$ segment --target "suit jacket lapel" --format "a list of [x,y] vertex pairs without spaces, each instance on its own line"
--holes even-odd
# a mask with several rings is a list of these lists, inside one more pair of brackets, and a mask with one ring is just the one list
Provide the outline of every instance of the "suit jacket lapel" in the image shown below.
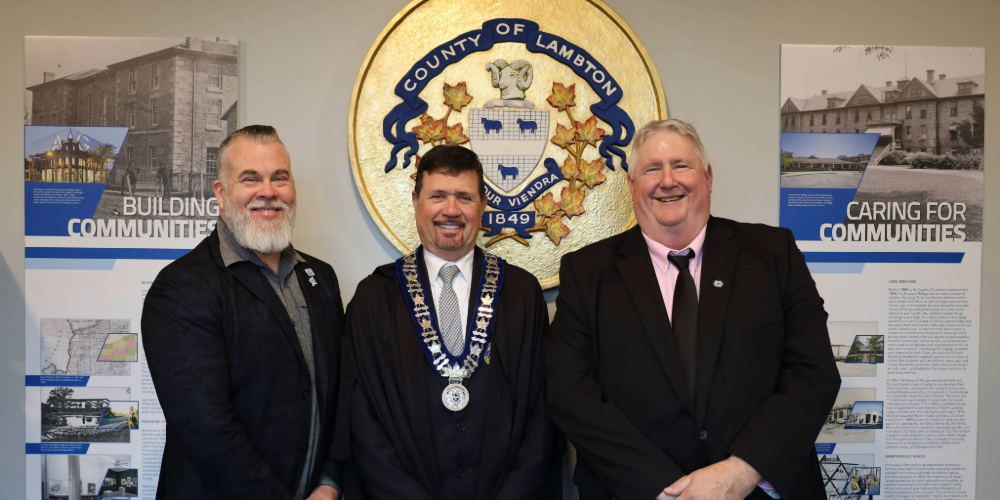
[[246,287],[262,302],[267,305],[293,348],[301,368],[304,369],[306,365],[299,341],[287,312],[284,306],[267,279],[256,265],[248,261],[238,262],[228,267],[224,266],[219,249],[218,236],[216,232],[211,236],[216,240],[212,242],[211,248],[218,264],[232,274],[234,278]]
[[619,251],[620,258],[616,265],[624,280],[655,352],[679,401],[690,413],[695,414],[694,404],[687,387],[676,350],[668,316],[650,255],[640,230],[637,225],[627,235]]
[[716,219],[710,217],[703,249],[699,304],[696,380],[697,409],[696,422],[700,429],[705,416],[712,382],[721,346],[730,295],[734,282],[734,277],[740,246],[733,232],[727,227],[720,225]]
[[318,406],[322,414],[326,406],[326,400],[329,388],[328,383],[331,378],[329,372],[328,359],[339,359],[339,354],[335,345],[328,345],[328,338],[326,334],[331,325],[326,308],[323,305],[323,287],[330,284],[321,283],[317,286],[309,282],[310,276],[306,273],[309,263],[299,262],[294,269],[297,278],[308,308],[310,321],[314,358],[314,365]]

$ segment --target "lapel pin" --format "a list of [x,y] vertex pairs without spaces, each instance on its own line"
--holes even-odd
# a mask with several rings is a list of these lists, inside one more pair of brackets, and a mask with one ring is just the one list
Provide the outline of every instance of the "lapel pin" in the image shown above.
[[717,288],[722,288],[724,284],[723,281],[720,280],[716,280],[713,282],[713,286]]
[[308,281],[312,286],[316,286],[318,284],[315,278],[314,277],[310,277]]
[[308,268],[304,269],[304,271],[307,275],[308,276],[312,277],[316,275],[315,274],[314,272],[311,268]]

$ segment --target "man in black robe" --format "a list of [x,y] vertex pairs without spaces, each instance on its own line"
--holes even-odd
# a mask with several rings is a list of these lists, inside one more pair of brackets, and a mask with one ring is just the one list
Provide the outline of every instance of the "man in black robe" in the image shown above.
[[[359,477],[345,479],[345,494],[351,498],[451,500],[552,498],[558,494],[559,482],[556,432],[547,415],[543,399],[542,345],[548,331],[548,313],[537,279],[522,269],[500,262],[503,270],[496,274],[495,258],[474,245],[486,203],[482,166],[473,151],[457,146],[438,146],[429,151],[418,164],[413,200],[422,247],[397,263],[382,266],[360,283],[350,306],[344,346],[345,385],[341,393],[350,405],[349,418],[340,420],[338,432],[350,433],[350,439],[338,439],[340,458],[352,457]],[[461,377],[447,377],[429,361],[445,359],[451,353],[449,367],[472,367]],[[422,292],[404,294],[403,287],[420,284]],[[486,293],[491,283],[500,285],[496,293]],[[404,273],[403,260],[408,259],[410,268]]]

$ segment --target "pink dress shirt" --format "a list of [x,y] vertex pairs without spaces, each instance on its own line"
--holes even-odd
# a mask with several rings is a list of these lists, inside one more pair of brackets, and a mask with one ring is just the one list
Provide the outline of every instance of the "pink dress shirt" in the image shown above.
[[[675,285],[680,270],[668,260],[667,256],[682,253],[689,248],[696,255],[690,260],[689,269],[694,280],[698,297],[700,298],[700,287],[703,256],[702,252],[706,234],[707,224],[687,247],[680,249],[672,249],[650,238],[644,232],[642,235],[646,242],[654,267],[662,298],[669,318],[673,321],[672,313],[673,297]],[[762,480],[758,485],[774,498],[778,498],[773,488],[766,480]],[[664,494],[662,498],[669,498]]]
[[687,247],[680,249],[672,249],[650,238],[644,232],[642,235],[646,242],[656,272],[656,276],[669,318],[673,321],[672,312],[673,295],[677,277],[680,270],[668,260],[668,255],[682,253],[687,249],[691,249],[695,255],[689,263],[689,269],[694,280],[697,294],[700,298],[700,286],[702,255],[702,248],[704,244],[706,233],[707,224]]

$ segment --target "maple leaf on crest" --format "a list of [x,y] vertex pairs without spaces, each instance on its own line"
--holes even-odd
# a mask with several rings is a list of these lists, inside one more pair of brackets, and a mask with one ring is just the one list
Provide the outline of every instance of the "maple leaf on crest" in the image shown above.
[[463,134],[463,127],[461,123],[458,123],[453,126],[445,128],[444,135],[445,141],[450,145],[459,145],[468,142],[469,138]]
[[410,175],[410,178],[415,181],[416,180],[417,172],[417,167],[419,163],[421,157],[419,154],[414,156],[413,167],[414,165],[414,170],[413,174]]
[[424,112],[420,117],[421,125],[414,127],[412,130],[422,142],[427,143],[444,138],[444,130],[446,126],[443,120],[437,120]]
[[580,172],[577,179],[592,189],[596,186],[605,182],[606,176],[601,172],[603,167],[603,162],[601,158],[588,162],[584,160],[580,166]]
[[552,193],[550,191],[533,203],[538,214],[544,217],[552,217],[559,209],[558,204],[554,201]]
[[473,97],[467,94],[467,87],[465,82],[461,82],[454,86],[451,86],[445,83],[443,89],[444,99],[443,103],[455,111],[461,111],[461,109],[472,101]]
[[576,141],[576,129],[572,127],[567,128],[562,125],[557,123],[556,132],[551,141],[553,143],[565,149]]
[[547,219],[545,234],[557,247],[560,243],[562,238],[566,237],[570,233],[570,229],[563,222],[562,217]]
[[546,100],[554,107],[561,111],[565,111],[569,107],[575,106],[575,83],[566,88],[562,83],[553,82],[552,93]]
[[605,133],[604,129],[597,127],[597,121],[596,116],[592,115],[586,122],[576,122],[576,135],[579,140],[588,143],[593,146],[596,146],[596,141],[601,139]]
[[577,178],[580,172],[579,167],[575,160],[572,156],[567,156],[563,164],[560,169],[565,178],[568,180]]
[[583,202],[585,198],[585,192],[581,190],[570,191],[568,187],[562,187],[561,196],[559,203],[559,208],[564,211],[569,218],[582,214],[586,211],[583,206]]

